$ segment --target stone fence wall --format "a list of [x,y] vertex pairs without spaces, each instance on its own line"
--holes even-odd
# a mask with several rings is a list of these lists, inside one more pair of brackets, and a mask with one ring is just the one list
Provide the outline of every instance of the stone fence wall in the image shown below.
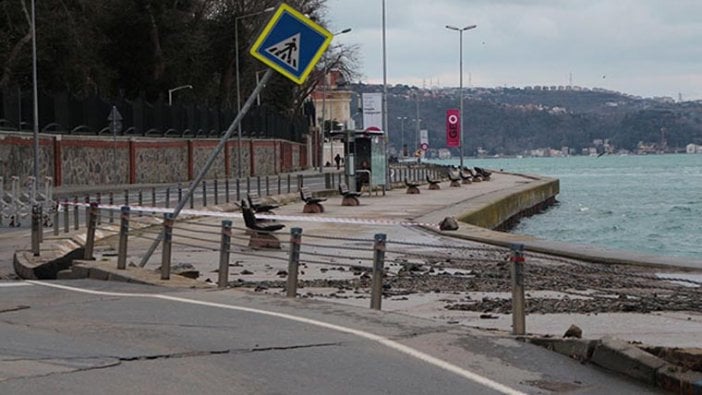
[[[218,139],[159,139],[117,137],[75,136],[39,134],[39,177],[52,176],[56,186],[102,185],[109,184],[163,183],[185,182],[194,179],[219,142]],[[239,174],[239,162],[242,176],[268,175],[305,169],[309,166],[306,145],[277,139],[262,140],[246,138],[241,140],[241,150],[236,139],[228,141],[208,173],[207,178],[236,178]],[[24,133],[0,132],[0,176],[7,180],[12,176],[19,176],[22,181],[33,174],[34,160],[33,134]]]

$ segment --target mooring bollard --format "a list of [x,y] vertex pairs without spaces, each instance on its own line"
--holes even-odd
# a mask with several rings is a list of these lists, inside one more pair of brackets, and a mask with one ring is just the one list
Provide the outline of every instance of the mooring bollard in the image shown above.
[[298,273],[302,228],[295,227],[291,229],[291,240],[290,238],[291,246],[289,256],[288,274],[287,283],[287,297],[295,299],[297,291]]
[[513,333],[515,335],[525,335],[525,302],[524,279],[524,264],[525,260],[523,255],[524,245],[522,244],[513,244],[511,247],[512,253],[511,257],[512,299]]
[[161,274],[161,280],[170,280],[171,253],[172,240],[173,218],[173,213],[165,213],[163,225],[164,229],[162,251]]
[[222,223],[221,237],[219,270],[218,275],[218,288],[225,288],[228,284],[229,270],[230,252],[231,230],[232,222],[229,220],[223,220]]
[[94,259],[93,255],[95,238],[95,233],[97,220],[98,208],[97,202],[92,202],[89,206],[89,211],[87,223],[87,229],[85,245],[84,256],[84,260],[92,260]]
[[32,205],[31,230],[31,241],[32,251],[34,256],[40,256],[40,238],[39,233],[41,232],[40,215],[40,206],[37,204]]
[[129,206],[122,206],[121,209],[121,215],[118,254],[117,269],[122,270],[126,270],[126,260],[128,241],[129,222],[130,210]]
[[384,263],[386,240],[386,234],[376,234],[374,240],[374,260],[372,276],[371,299],[371,309],[381,310],[382,291],[384,268]]

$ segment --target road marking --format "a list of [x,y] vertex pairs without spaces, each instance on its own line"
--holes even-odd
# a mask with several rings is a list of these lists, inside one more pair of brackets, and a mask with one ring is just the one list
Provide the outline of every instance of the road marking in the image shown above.
[[264,315],[290,320],[353,335],[376,342],[396,351],[400,352],[439,368],[450,372],[491,389],[509,395],[520,395],[524,393],[480,375],[392,340],[372,333],[289,314],[212,302],[202,301],[160,294],[130,293],[99,291],[73,287],[57,284],[47,283],[39,281],[27,280],[29,284],[56,288],[69,291],[105,296],[152,298],[197,305],[220,308]]

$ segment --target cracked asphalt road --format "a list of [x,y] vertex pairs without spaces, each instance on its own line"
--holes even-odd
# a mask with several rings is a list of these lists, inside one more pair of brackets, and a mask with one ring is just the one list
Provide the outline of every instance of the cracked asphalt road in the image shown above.
[[[0,287],[0,394],[120,394],[124,393],[173,394],[211,393],[262,394],[421,394],[488,394],[500,392],[443,368],[389,347],[383,342],[318,325],[311,325],[304,320],[318,320],[354,331],[364,331],[437,358],[521,392],[530,393],[549,393],[553,391],[574,391],[580,394],[604,393],[613,389],[622,394],[656,393],[642,386],[611,375],[535,346],[510,339],[410,317],[312,301],[256,296],[238,290],[216,291],[209,290],[187,291],[119,283],[76,280],[65,284],[96,290],[156,294],[208,303],[204,305],[180,303],[172,299],[84,294],[36,285]],[[301,317],[300,321],[246,311],[218,308],[216,304],[238,305],[245,309],[258,309]]]

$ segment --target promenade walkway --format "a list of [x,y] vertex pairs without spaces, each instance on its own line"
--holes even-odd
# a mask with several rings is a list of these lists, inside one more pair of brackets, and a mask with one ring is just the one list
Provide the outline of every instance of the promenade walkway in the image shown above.
[[[490,181],[453,188],[443,181],[440,190],[432,191],[423,186],[419,195],[406,194],[404,188],[396,188],[387,192],[362,196],[358,207],[341,206],[341,196],[328,196],[323,214],[303,214],[303,203],[286,194],[274,198],[286,204],[275,210],[277,220],[287,226],[280,234],[280,239],[287,239],[290,227],[298,227],[303,229],[303,241],[339,246],[338,255],[360,254],[370,256],[370,252],[364,253],[346,250],[354,244],[333,239],[340,238],[372,239],[376,233],[386,234],[388,240],[417,243],[417,247],[408,247],[408,252],[420,253],[435,246],[460,245],[486,249],[523,242],[527,248],[564,257],[581,257],[604,263],[637,263],[655,268],[660,273],[676,277],[685,276],[702,282],[702,262],[696,261],[644,256],[627,252],[606,251],[590,246],[576,246],[519,235],[497,232],[462,223],[457,231],[439,231],[436,225],[446,217],[457,217],[495,202],[505,196],[527,190],[545,181],[518,175],[499,173]],[[572,323],[583,329],[583,337],[592,339],[610,335],[621,339],[659,346],[702,347],[702,314],[691,312],[655,312],[649,313],[551,314],[528,314],[527,319],[527,333],[561,336]],[[511,332],[511,316],[507,314],[489,314],[489,318],[481,318],[481,312],[446,310],[445,306],[466,297],[463,292],[437,290],[433,292],[416,292],[403,297],[383,299],[383,310],[424,317],[444,322],[507,332]],[[286,269],[287,251],[266,251],[259,256],[232,255],[233,267],[230,271],[230,283],[281,283],[280,272]],[[199,249],[195,243],[174,244],[172,258],[173,264],[186,263],[193,265],[200,273],[199,284],[205,281],[216,282],[219,252]],[[299,290],[302,295],[332,302],[368,306],[368,295],[339,298],[335,289],[309,287]],[[310,265],[300,273],[300,281],[353,279],[351,271],[322,270],[320,266]],[[137,263],[152,241],[144,239],[130,240],[129,262]],[[203,230],[191,224],[176,224],[178,234],[196,236]],[[504,292],[470,293],[471,298],[507,296]],[[216,217],[202,217],[197,222],[215,226],[224,218]],[[258,287],[258,292],[283,295],[282,288]],[[158,249],[146,268],[157,269],[161,259]],[[550,292],[532,293],[541,296],[565,297],[560,288]],[[232,216],[235,228],[245,228],[240,214],[236,211]],[[161,283],[154,272],[146,282]],[[408,222],[418,223],[422,226],[400,225]],[[232,206],[220,208],[226,211],[236,209]],[[323,238],[307,238],[315,235]]]

